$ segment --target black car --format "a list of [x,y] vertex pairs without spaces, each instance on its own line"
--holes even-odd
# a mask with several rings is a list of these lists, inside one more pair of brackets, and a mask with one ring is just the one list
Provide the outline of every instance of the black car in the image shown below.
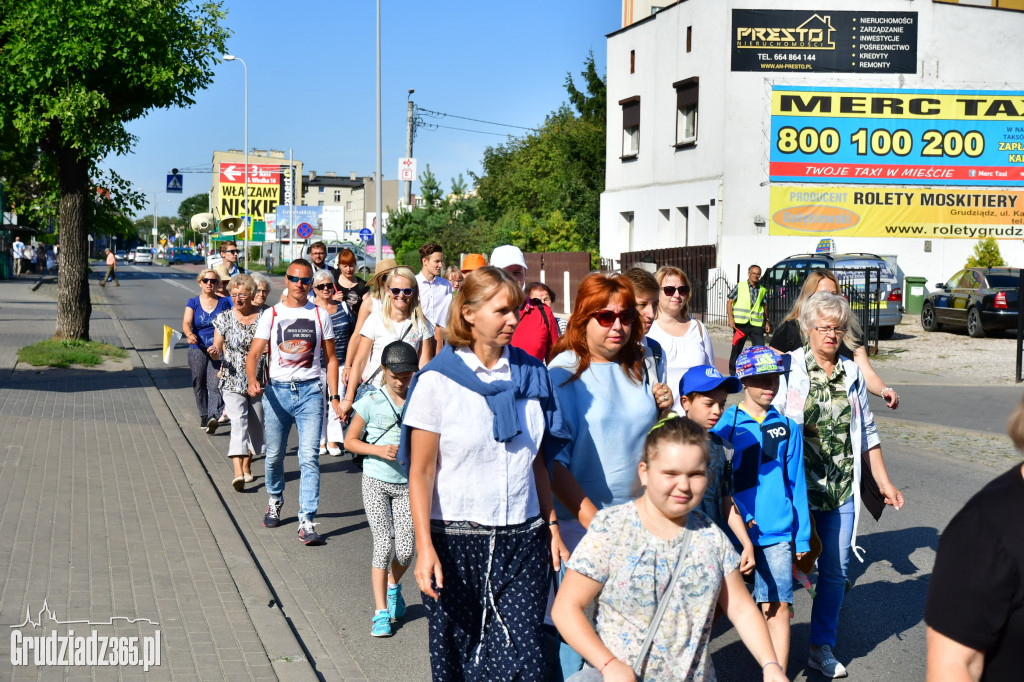
[[925,331],[939,331],[944,325],[965,328],[971,337],[980,338],[988,333],[1017,327],[1018,305],[1018,291],[1021,270],[1017,268],[993,268],[973,267],[960,270],[945,284],[937,284],[938,290],[930,292],[923,303],[921,315],[922,326]]

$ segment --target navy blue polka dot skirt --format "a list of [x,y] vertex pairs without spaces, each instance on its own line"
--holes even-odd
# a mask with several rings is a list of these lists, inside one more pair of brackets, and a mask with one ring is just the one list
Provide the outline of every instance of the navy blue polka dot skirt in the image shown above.
[[496,681],[543,682],[545,645],[542,627],[547,600],[550,565],[549,534],[542,519],[537,517],[522,524],[495,528],[464,522],[431,521],[432,540],[443,571],[444,585],[437,601],[423,594],[423,601],[428,613],[432,676],[435,682],[491,682]]

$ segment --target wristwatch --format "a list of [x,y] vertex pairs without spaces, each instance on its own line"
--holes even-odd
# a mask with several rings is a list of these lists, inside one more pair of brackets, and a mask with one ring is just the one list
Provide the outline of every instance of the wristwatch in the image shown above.
[[335,395],[331,395],[329,398],[330,401],[338,400],[340,401],[341,400],[341,396],[336,394]]

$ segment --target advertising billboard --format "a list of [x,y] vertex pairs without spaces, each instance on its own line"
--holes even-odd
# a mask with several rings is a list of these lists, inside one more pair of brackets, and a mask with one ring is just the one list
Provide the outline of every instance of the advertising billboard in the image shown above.
[[[315,241],[320,240],[322,207],[318,206],[293,206],[281,205],[276,208],[275,230],[278,240],[285,241],[296,240],[301,241],[306,240]],[[302,225],[308,225],[312,228],[308,237],[300,236],[297,230]]]
[[731,55],[731,71],[791,71],[869,73],[916,73],[917,65],[918,21],[916,12],[889,12],[810,10],[768,10],[734,9],[732,14]]
[[282,190],[282,175],[278,164],[248,164],[248,177],[249,209],[247,213],[245,198],[245,163],[221,162],[218,173],[219,191],[219,212],[221,217],[229,215],[241,217],[248,215],[254,220],[264,220],[266,215],[274,213],[281,202]]
[[773,86],[772,95],[769,180],[773,181],[841,183],[1018,186],[1024,183],[1024,92],[1010,91],[830,88]]
[[836,187],[777,185],[770,188],[770,213],[769,234],[783,236],[855,237],[980,239],[990,237],[998,239],[1024,239],[1024,191],[983,190],[886,186],[879,187],[847,186]]

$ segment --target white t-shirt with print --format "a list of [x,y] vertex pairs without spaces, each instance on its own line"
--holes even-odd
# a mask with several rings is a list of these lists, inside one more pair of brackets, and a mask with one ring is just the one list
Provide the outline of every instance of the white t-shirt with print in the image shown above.
[[323,339],[333,340],[334,336],[330,315],[310,302],[301,307],[289,307],[283,304],[278,304],[262,313],[257,324],[255,338],[268,340],[270,352],[270,380],[275,381],[305,381],[320,378],[320,359]]
[[[422,340],[434,337],[434,325],[427,320],[424,327],[412,328],[413,323],[411,319],[401,322],[392,322],[390,331],[385,325],[381,313],[375,310],[366,320],[359,334],[373,341],[372,351],[362,372],[361,381],[367,381],[375,373],[380,364],[383,349],[391,342],[401,340],[411,345],[419,352]],[[377,372],[373,385],[382,386],[382,372]]]

